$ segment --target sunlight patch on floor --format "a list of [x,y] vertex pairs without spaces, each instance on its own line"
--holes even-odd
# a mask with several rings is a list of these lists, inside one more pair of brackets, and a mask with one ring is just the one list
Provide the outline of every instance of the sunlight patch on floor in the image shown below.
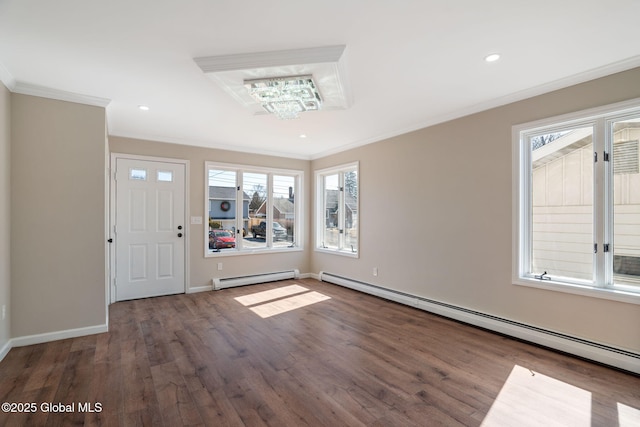
[[330,299],[330,297],[315,291],[310,291],[308,289],[298,285],[291,285],[283,287],[242,296],[234,298],[235,300],[247,307],[262,318],[267,318]]
[[313,304],[330,299],[330,297],[314,291],[306,293],[282,299],[277,300],[250,308],[253,312],[264,318],[266,318]]
[[245,306],[250,306],[273,300],[308,291],[310,290],[295,283],[294,285],[286,286],[269,290],[238,297],[234,299]]
[[510,425],[525,426],[580,426],[591,427],[591,401],[592,397],[590,392],[520,366],[516,365],[512,371],[481,425],[485,427]]
[[619,427],[640,427],[640,409],[637,409],[617,402],[618,418]]

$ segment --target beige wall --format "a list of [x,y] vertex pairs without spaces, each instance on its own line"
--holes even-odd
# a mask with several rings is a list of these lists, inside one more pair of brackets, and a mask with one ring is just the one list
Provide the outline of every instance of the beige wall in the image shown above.
[[[309,239],[305,238],[305,251],[297,251],[289,253],[269,253],[254,255],[241,255],[205,258],[204,253],[205,230],[207,214],[205,210],[205,161],[212,161],[266,167],[303,170],[305,175],[304,190],[305,194],[309,194],[311,177],[308,161],[188,146],[115,137],[109,137],[109,145],[111,153],[117,153],[141,155],[189,160],[190,164],[189,191],[189,216],[199,216],[203,218],[203,225],[189,225],[190,243],[189,288],[197,288],[211,285],[211,278],[233,277],[268,272],[274,272],[297,268],[303,273],[309,271],[308,253]],[[307,196],[304,207],[305,221],[308,224],[310,200]],[[223,271],[217,271],[217,262],[223,262]],[[308,233],[308,227],[305,231],[305,237]]]
[[[114,137],[109,140],[110,152],[185,159],[190,161],[189,216],[204,216],[204,164],[205,160],[305,170],[305,220],[311,225],[313,170],[355,161],[360,161],[360,258],[352,259],[313,251],[309,226],[305,231],[305,251],[210,258],[204,258],[204,226],[190,226],[190,288],[210,285],[211,277],[225,277],[295,268],[304,273],[326,271],[402,291],[635,351],[640,351],[640,305],[636,305],[511,285],[511,125],[628,99],[640,96],[640,69],[635,69],[344,152],[310,162],[306,161]],[[9,138],[11,142],[11,337],[15,337],[105,324],[104,178],[104,109],[14,94],[11,98],[11,137],[0,133],[0,178],[3,206],[8,206],[6,170]],[[0,93],[0,120],[8,121],[6,90]],[[0,299],[9,295],[7,273],[0,276]],[[0,232],[8,231],[7,209],[0,210]],[[215,269],[218,261],[225,263],[222,273]],[[0,251],[8,251],[6,243],[0,243]],[[380,275],[373,277],[372,267],[377,267]]]
[[0,353],[11,337],[10,334],[10,99],[11,95],[4,85],[0,83],[0,311],[3,305],[6,307],[6,316],[3,320],[0,313]]
[[105,286],[105,252],[104,229],[105,207],[105,110],[102,108],[17,94],[13,93],[11,97],[11,323],[12,337],[17,337],[105,325],[106,321]]
[[[619,302],[513,285],[511,279],[512,255],[512,126],[548,117],[640,97],[640,68],[621,73],[476,114],[313,161],[312,169],[320,169],[356,160],[360,160],[360,259],[353,259],[316,252],[311,253],[311,268],[313,272],[325,271],[424,297],[638,352],[640,348],[640,305]],[[378,277],[371,275],[374,267],[378,268]]]

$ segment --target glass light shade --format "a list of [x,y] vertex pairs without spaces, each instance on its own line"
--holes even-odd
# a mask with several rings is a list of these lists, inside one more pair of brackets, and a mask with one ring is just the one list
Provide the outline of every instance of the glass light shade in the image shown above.
[[299,113],[309,111],[320,110],[322,101],[316,85],[311,75],[305,75],[303,76],[295,76],[274,78],[253,80],[245,80],[244,84],[250,94],[255,100],[261,104],[265,111],[276,115],[281,119],[293,119],[298,117]]

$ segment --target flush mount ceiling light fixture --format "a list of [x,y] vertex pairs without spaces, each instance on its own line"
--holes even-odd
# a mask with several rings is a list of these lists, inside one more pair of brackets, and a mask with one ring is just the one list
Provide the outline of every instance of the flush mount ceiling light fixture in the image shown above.
[[285,119],[298,117],[299,113],[316,110],[331,111],[348,109],[353,103],[348,83],[344,45],[300,49],[201,57],[194,58],[195,62],[205,74],[254,115],[273,114]]
[[298,117],[300,112],[313,111],[321,109],[322,100],[312,76],[313,75],[302,75],[300,76],[293,76],[263,79],[245,80],[244,85],[252,97],[259,102],[264,110],[277,116],[281,119],[293,119]]

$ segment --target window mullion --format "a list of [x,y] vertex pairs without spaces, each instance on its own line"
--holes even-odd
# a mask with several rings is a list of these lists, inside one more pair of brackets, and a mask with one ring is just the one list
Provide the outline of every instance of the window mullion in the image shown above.
[[609,246],[609,251],[603,254],[601,279],[596,283],[600,286],[607,287],[612,287],[614,282],[613,277],[613,258],[614,250],[613,246],[614,240],[614,195],[613,140],[613,120],[606,120],[602,119],[603,137],[603,152],[608,153],[608,161],[604,162],[603,181],[604,190],[603,207],[602,209],[604,226],[603,233],[603,242]]
[[273,174],[268,172],[267,177],[267,181],[266,188],[267,186],[266,197],[266,234],[265,239],[267,247],[269,248],[273,247],[273,196],[272,198],[273,190]]
[[594,193],[593,213],[594,217],[594,241],[597,249],[594,254],[594,285],[600,287],[606,283],[606,259],[605,244],[608,243],[607,232],[609,228],[607,223],[608,219],[606,203],[607,201],[607,184],[606,173],[608,163],[605,158],[605,154],[606,150],[605,145],[606,133],[604,119],[598,119],[594,124],[594,129],[593,144],[595,156],[593,179]]
[[244,199],[243,197],[244,191],[242,190],[243,186],[243,171],[237,169],[236,174],[236,226],[234,231],[235,235],[236,250],[242,250],[243,242],[242,236],[243,224],[244,219],[243,216],[243,207]]
[[339,216],[338,222],[339,234],[339,250],[344,250],[345,248],[345,190],[345,173],[340,171],[339,178]]

